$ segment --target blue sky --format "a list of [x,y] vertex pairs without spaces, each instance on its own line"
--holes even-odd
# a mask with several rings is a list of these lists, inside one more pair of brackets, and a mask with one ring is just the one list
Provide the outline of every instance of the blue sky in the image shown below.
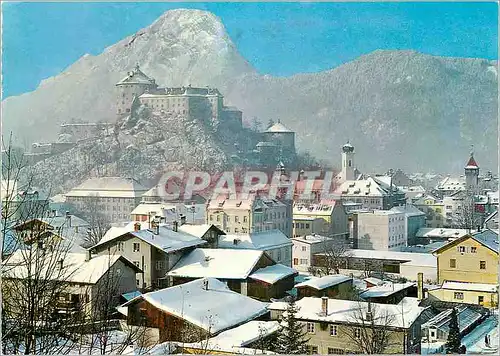
[[34,90],[42,79],[58,74],[85,53],[97,55],[106,47],[148,25],[165,11],[174,8],[197,8],[211,11],[221,18],[229,34],[243,56],[261,73],[283,76],[304,72],[314,72],[331,68],[377,49],[414,49],[425,53],[447,56],[476,57],[497,59],[498,27],[497,22],[498,12],[496,3],[447,3],[6,3],[2,3],[3,19],[3,69],[3,97]]

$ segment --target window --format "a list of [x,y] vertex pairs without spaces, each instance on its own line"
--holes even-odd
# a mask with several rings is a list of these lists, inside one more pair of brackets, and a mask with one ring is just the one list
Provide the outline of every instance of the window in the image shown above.
[[294,258],[293,260],[293,264],[296,265],[298,265],[298,258]]
[[315,323],[308,322],[307,325],[307,332],[313,334],[315,333]]
[[133,243],[133,252],[140,252],[140,244],[138,243]]
[[449,266],[450,264],[450,268],[456,268],[456,259],[450,259]]
[[311,224],[307,223],[305,225],[306,229],[309,229],[310,225]]
[[213,215],[210,215],[210,221],[213,221]]
[[118,242],[117,247],[119,252],[120,251],[124,251],[124,242]]
[[136,285],[139,286],[140,284],[140,283],[139,279],[136,279]]
[[330,336],[337,336],[337,325],[330,325]]
[[239,233],[239,229],[237,228],[235,228],[234,231],[235,233]]
[[301,229],[304,229],[304,223],[301,223],[300,226]]
[[307,265],[308,263],[308,259],[300,259],[300,264],[303,265]]
[[345,351],[343,349],[333,348],[328,348],[328,354],[345,354]]
[[313,345],[307,345],[308,353],[309,354],[318,354],[318,347]]
[[235,222],[238,223],[239,223],[239,216],[235,216]]
[[301,249],[302,251],[306,251],[307,249],[307,247],[306,246],[302,246]]
[[483,305],[484,303],[484,296],[478,296],[478,303],[479,305]]
[[466,247],[464,246],[460,246],[459,245],[458,250],[460,253],[465,253],[466,251]]
[[140,262],[138,261],[133,261],[134,265],[139,268],[140,268]]
[[480,261],[480,269],[484,270],[485,268],[486,270],[486,261]]
[[277,258],[279,263],[281,261],[282,253],[281,255],[281,250],[278,250],[278,254],[277,252],[278,257]]
[[216,220],[218,223],[220,221],[220,217],[221,216],[217,215]]
[[156,269],[159,270],[163,270],[165,267],[165,262],[163,261],[156,261]]
[[471,247],[471,251],[469,252],[473,253],[476,253],[477,252],[477,248],[475,247]]
[[357,329],[354,329],[354,335],[356,338],[360,338],[361,336],[361,330],[359,328],[355,328]]
[[464,298],[464,293],[462,292],[454,292],[454,299],[463,300]]

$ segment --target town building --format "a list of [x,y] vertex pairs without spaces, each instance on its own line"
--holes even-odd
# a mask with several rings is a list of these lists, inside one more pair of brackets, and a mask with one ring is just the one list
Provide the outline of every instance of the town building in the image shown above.
[[[74,315],[80,315],[83,319],[88,318],[99,319],[98,311],[102,309],[100,303],[110,303],[111,308],[118,305],[111,305],[114,296],[136,290],[135,275],[142,271],[130,261],[121,255],[107,255],[92,257],[88,251],[75,253],[63,251],[55,252],[47,252],[41,257],[31,257],[30,252],[18,250],[3,263],[6,267],[2,276],[2,282],[5,289],[9,284],[17,290],[16,295],[23,295],[22,289],[30,287],[25,281],[31,277],[39,281],[45,279],[48,283],[57,281],[62,286],[57,289],[61,291],[56,309],[62,313],[70,313]],[[31,295],[31,291],[26,290],[26,295]]]
[[281,298],[285,296],[287,291],[292,289],[294,285],[294,277],[298,274],[294,269],[275,262],[264,251],[250,250],[212,249],[197,248],[188,254],[182,257],[179,261],[167,274],[173,285],[178,285],[203,277],[215,278],[226,283],[231,290],[256,299],[268,301],[272,298]]
[[214,224],[222,230],[229,234],[244,234],[279,229],[288,237],[292,237],[292,216],[289,215],[289,210],[288,205],[276,199],[274,199],[253,195],[245,199],[228,199],[221,197],[210,201],[207,206],[206,211],[207,224]]
[[271,230],[246,234],[242,234],[234,235],[228,234],[220,236],[218,246],[219,248],[234,249],[243,249],[264,251],[275,261],[288,267],[292,267],[292,241],[285,235],[281,231],[276,229],[277,230]]
[[141,197],[148,189],[143,186],[133,178],[107,177],[101,177],[97,178],[91,178],[65,194],[67,203],[73,205],[78,211],[85,212],[93,210],[97,210],[101,213],[111,222],[122,222],[130,220],[130,214],[133,210],[141,201]]
[[263,133],[264,141],[270,143],[275,143],[276,147],[278,150],[278,156],[294,156],[296,152],[295,147],[295,132],[289,129],[285,126],[279,121],[270,127]]
[[[327,236],[334,236],[347,238],[349,233],[348,224],[348,216],[341,201],[329,201],[323,200],[318,203],[311,203],[307,204],[301,203],[295,203],[293,207],[294,232],[295,230],[294,236],[302,236],[298,231],[309,230],[306,224],[311,224],[311,222],[302,223],[301,219],[307,218],[311,219],[315,219],[319,218],[323,220],[323,225],[319,231],[312,231],[308,234],[316,233]],[[305,229],[301,229],[303,225]]]
[[450,227],[447,226],[445,210],[445,204],[438,198],[431,195],[427,195],[415,201],[413,205],[418,209],[422,211],[426,214],[426,227],[431,228],[437,228]]
[[436,242],[447,242],[464,236],[470,232],[466,229],[439,228],[420,228],[416,234],[416,239],[418,244],[430,244]]
[[342,275],[327,275],[329,276],[317,277],[313,277],[305,281],[295,285],[297,292],[297,300],[306,297],[321,297],[336,298],[342,299],[342,296],[347,296],[353,288],[353,279],[350,277]]
[[386,184],[386,183],[372,177],[368,177],[365,179],[343,181],[335,191],[335,193],[340,195],[342,200],[361,203],[364,209],[388,210],[395,206],[402,205],[405,203],[405,197],[404,193],[398,190],[396,186]]
[[[339,272],[347,275],[351,274],[360,276],[385,275],[396,277],[403,277],[411,281],[417,281],[419,272],[423,273],[425,282],[431,283],[437,281],[437,257],[430,253],[421,253],[390,251],[352,249],[346,253],[345,262]],[[320,267],[324,264],[325,253],[316,253],[313,259],[313,266]]]
[[293,218],[293,238],[297,237],[309,235],[318,234],[325,230],[325,220],[322,218],[311,217],[305,216],[295,215]]
[[337,185],[339,185],[347,181],[357,180],[361,177],[361,173],[357,169],[355,165],[355,156],[354,147],[348,140],[347,143],[342,146],[341,164],[342,170],[335,176],[334,180]]
[[264,316],[268,313],[266,304],[230,290],[226,284],[214,278],[202,278],[183,284],[140,295],[123,305],[127,310],[127,324],[133,326],[147,326],[150,330],[150,342],[154,344],[165,341],[196,342],[206,340],[223,332]]
[[426,214],[412,205],[408,204],[403,206],[398,206],[391,209],[391,211],[405,214],[406,235],[407,234],[408,245],[412,245],[417,243],[416,235],[418,231],[426,226]]
[[134,279],[138,288],[145,290],[153,288],[160,288],[168,286],[168,281],[166,275],[181,258],[185,254],[199,246],[209,244],[206,240],[188,233],[178,231],[177,223],[172,227],[155,223],[150,227],[142,228],[141,224],[137,222],[133,224],[133,230],[130,230],[130,225],[122,228],[115,228],[104,236],[99,243],[92,247],[92,252],[98,255],[117,254],[123,255],[141,269],[142,273],[137,275]]
[[322,235],[317,235],[306,235],[299,237],[292,238],[293,246],[292,254],[293,262],[293,268],[306,273],[314,263],[314,255],[320,253],[324,253],[331,250],[337,242],[334,238],[330,238]]
[[14,226],[14,230],[17,236],[28,245],[35,243],[39,246],[48,247],[46,248],[64,246],[65,249],[75,252],[83,252],[85,247],[89,247],[90,241],[89,234],[90,224],[86,221],[78,217],[67,213],[61,216],[56,210],[49,215],[42,217],[35,217]]
[[366,212],[359,212],[353,215],[353,247],[368,250],[386,250],[399,251],[407,246],[407,237],[406,218],[404,213],[390,210],[375,210]]
[[[334,299],[306,297],[296,302],[298,310],[296,317],[303,325],[305,331],[307,331],[309,354],[341,354],[364,353],[356,337],[360,338],[371,333],[374,326],[388,329],[388,342],[383,353],[417,353],[420,348],[421,332],[420,328],[423,321],[421,315],[426,308],[419,306],[419,301],[415,298],[404,298],[398,305],[372,303]],[[388,314],[390,318],[380,317]]]
[[438,261],[438,281],[442,287],[431,291],[428,293],[440,300],[459,303],[467,303],[493,307],[498,306],[498,256],[499,252],[498,233],[488,230],[468,234],[452,241],[434,252]]

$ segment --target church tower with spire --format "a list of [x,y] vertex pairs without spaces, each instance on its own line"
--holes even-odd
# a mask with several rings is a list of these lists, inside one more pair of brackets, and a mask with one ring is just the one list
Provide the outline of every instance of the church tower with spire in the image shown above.
[[465,167],[466,187],[467,190],[474,190],[478,187],[479,167],[474,158],[473,154],[473,150],[471,150],[470,157]]
[[347,180],[354,180],[355,178],[354,154],[354,146],[351,145],[349,141],[347,141],[347,143],[343,145],[342,150],[342,176],[344,181]]

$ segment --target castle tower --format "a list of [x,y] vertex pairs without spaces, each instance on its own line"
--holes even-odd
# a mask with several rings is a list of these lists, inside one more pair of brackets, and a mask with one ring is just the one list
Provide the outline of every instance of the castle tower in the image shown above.
[[354,155],[354,148],[350,143],[348,140],[347,142],[342,148],[342,176],[344,180],[354,180],[355,178]]
[[473,156],[473,151],[471,151],[469,160],[468,161],[465,167],[466,187],[467,190],[475,190],[478,186],[479,167],[475,160]]
[[153,92],[157,87],[155,80],[150,78],[140,70],[138,63],[133,70],[129,72],[127,76],[117,83],[115,85],[117,89],[117,115],[121,116],[129,114],[133,100],[147,91]]

